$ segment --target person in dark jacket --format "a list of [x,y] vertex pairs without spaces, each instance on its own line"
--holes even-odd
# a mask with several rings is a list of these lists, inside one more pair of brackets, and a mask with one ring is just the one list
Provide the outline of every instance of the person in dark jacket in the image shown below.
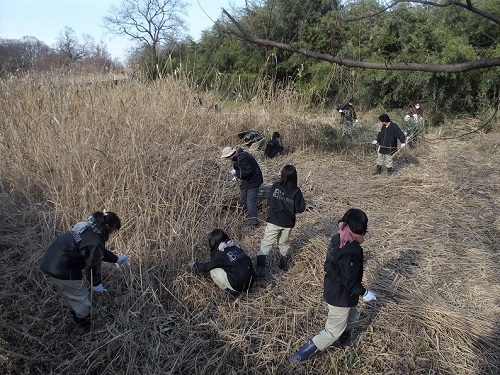
[[50,278],[55,285],[58,292],[68,304],[73,318],[77,325],[86,328],[91,327],[91,304],[87,287],[82,282],[84,276],[90,284],[94,292],[103,293],[108,291],[102,286],[101,269],[102,261],[123,265],[129,261],[129,255],[118,256],[105,248],[105,244],[111,234],[120,229],[121,222],[118,216],[112,212],[102,212],[98,211],[89,216],[86,221],[76,223],[72,228],[55,239],[46,250],[41,266],[41,271]]
[[337,109],[341,116],[341,125],[352,125],[354,121],[355,122],[358,122],[356,112],[353,106],[355,100],[351,99],[350,99],[347,104],[342,105],[337,108]]
[[271,249],[274,242],[277,242],[280,253],[280,261],[279,266],[282,270],[287,271],[289,258],[290,246],[290,233],[296,222],[296,214],[304,212],[306,207],[305,199],[300,189],[297,185],[297,173],[296,168],[292,165],[286,165],[282,168],[280,180],[272,185],[269,194],[268,199],[269,205],[267,217],[267,223],[264,234],[257,257],[257,276],[265,276],[266,258]]
[[264,142],[266,140],[265,139],[264,135],[257,131],[252,130],[249,130],[238,133],[238,138],[243,141],[246,146],[249,147],[250,150],[254,151],[260,148]]
[[357,314],[357,306],[360,295],[365,302],[376,300],[376,295],[362,285],[363,271],[363,250],[360,245],[364,242],[364,236],[367,230],[368,219],[365,213],[360,209],[352,208],[347,211],[339,222],[339,231],[332,239],[327,251],[324,267],[325,274],[324,283],[324,298],[328,307],[328,315],[325,328],[300,348],[298,352],[291,356],[289,360],[291,363],[308,360],[316,353],[325,349],[333,344],[338,338],[340,347],[355,345],[357,341],[351,337],[351,333]]
[[222,289],[229,298],[233,299],[237,297],[239,293],[248,291],[254,281],[255,275],[254,268],[251,260],[245,253],[241,247],[232,240],[229,237],[222,229],[214,229],[209,235],[208,240],[211,259],[204,263],[199,263],[193,260],[188,264],[189,267],[200,272],[209,272],[211,277],[218,287]]
[[240,179],[240,202],[247,210],[249,220],[252,227],[258,227],[257,206],[257,199],[259,189],[263,182],[263,176],[259,165],[254,157],[249,153],[244,151],[240,148],[236,149],[228,146],[223,149],[221,157],[232,162],[234,166],[230,172],[235,178]]
[[267,157],[272,158],[273,158],[284,151],[284,149],[282,146],[280,142],[280,133],[278,132],[274,132],[271,139],[267,144],[264,153]]
[[389,174],[391,174],[393,170],[393,156],[397,149],[397,142],[399,138],[401,144],[400,146],[402,149],[405,145],[405,135],[396,123],[392,122],[387,114],[383,114],[378,117],[382,125],[381,129],[376,138],[372,143],[373,145],[379,144],[377,156],[376,167],[374,174],[380,174],[382,170],[383,165],[385,165]]

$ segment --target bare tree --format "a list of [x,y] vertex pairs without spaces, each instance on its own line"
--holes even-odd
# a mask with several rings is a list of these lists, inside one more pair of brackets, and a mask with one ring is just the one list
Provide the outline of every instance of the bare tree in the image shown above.
[[176,37],[179,32],[185,30],[185,25],[182,18],[186,4],[180,0],[122,0],[120,7],[112,6],[109,11],[109,15],[104,18],[104,25],[109,32],[115,35],[127,36],[132,40],[150,48],[148,48],[152,53],[153,60],[157,62],[158,51],[159,47]]
[[[260,38],[249,32],[241,26],[239,22],[224,9],[223,12],[238,30],[229,30],[230,34],[250,43],[267,47],[272,47],[300,54],[312,58],[350,67],[359,68],[385,70],[402,70],[432,72],[447,72],[458,73],[485,68],[500,66],[500,57],[487,58],[452,64],[426,64],[406,62],[401,63],[381,62],[372,62],[350,59],[346,59],[341,57],[314,51],[289,43],[285,43],[267,39]],[[472,0],[467,0],[466,4],[453,1],[442,3],[418,0],[396,0],[378,14],[391,8],[400,3],[417,3],[432,6],[442,7],[455,6],[464,8],[468,11],[495,23],[499,23],[498,17],[487,13],[472,6]],[[376,14],[371,14],[366,17],[371,17]]]
[[91,36],[84,34],[83,37],[83,43],[80,42],[74,30],[70,27],[66,27],[59,35],[56,42],[56,49],[65,56],[65,65],[72,67],[73,63],[84,58],[89,55],[94,48],[95,43],[93,38]]

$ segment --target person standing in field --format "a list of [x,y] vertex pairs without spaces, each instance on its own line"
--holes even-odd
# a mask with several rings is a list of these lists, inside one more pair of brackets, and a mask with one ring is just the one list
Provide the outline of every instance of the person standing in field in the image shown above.
[[194,260],[190,261],[187,265],[192,269],[201,272],[209,272],[211,277],[218,287],[222,289],[230,299],[234,299],[242,292],[247,292],[255,280],[255,271],[251,260],[241,247],[232,240],[229,237],[222,229],[214,229],[209,235],[208,240],[210,251],[210,260],[204,263],[199,263]]
[[240,148],[232,148],[228,146],[223,149],[221,157],[233,163],[233,167],[230,172],[235,177],[240,180],[240,202],[246,209],[250,224],[253,228],[257,227],[259,223],[257,215],[258,210],[257,205],[258,191],[263,182],[263,176],[259,165],[254,157],[249,153],[244,151]]
[[354,121],[355,122],[358,122],[356,112],[353,106],[354,104],[354,100],[350,99],[347,104],[342,105],[337,108],[337,109],[341,116],[341,125],[352,125]]
[[83,280],[84,276],[91,286],[93,291],[99,293],[107,292],[102,283],[101,270],[102,261],[120,265],[128,263],[130,255],[123,255],[119,257],[105,248],[105,243],[113,233],[119,230],[121,226],[121,221],[115,213],[97,211],[87,218],[87,220],[76,224],[68,231],[56,238],[49,246],[45,252],[41,266],[41,271],[49,277],[64,300],[68,303],[71,315],[79,327],[90,328],[96,325],[91,316],[91,303],[87,287]]
[[358,341],[352,338],[352,329],[357,316],[357,307],[360,296],[366,303],[376,299],[376,295],[371,291],[365,288],[362,283],[363,273],[363,250],[361,246],[367,231],[368,219],[365,213],[361,209],[352,208],[347,211],[338,223],[339,231],[332,239],[328,248],[324,265],[325,276],[324,281],[324,298],[328,307],[328,314],[325,328],[305,344],[294,354],[289,359],[290,363],[306,361],[319,352],[324,350],[339,340],[339,347],[355,345]]
[[371,142],[375,145],[379,144],[377,155],[376,168],[373,174],[380,174],[384,165],[385,165],[389,174],[393,173],[393,157],[397,149],[397,142],[399,138],[401,144],[400,146],[402,149],[405,145],[405,135],[396,123],[392,122],[387,114],[383,114],[379,116],[379,120],[382,124],[381,129],[376,138],[376,139]]
[[273,132],[271,140],[267,143],[264,153],[268,158],[273,158],[275,157],[284,151],[284,149],[281,144],[280,141],[280,137],[281,137],[279,132]]
[[304,212],[306,207],[305,199],[300,189],[297,185],[297,173],[296,168],[292,165],[286,165],[282,168],[280,180],[274,183],[270,190],[268,198],[269,205],[267,217],[267,223],[264,234],[257,257],[257,276],[265,276],[266,260],[267,256],[271,249],[274,242],[278,245],[280,253],[280,260],[279,267],[284,271],[288,270],[290,247],[290,235],[296,221],[296,214]]

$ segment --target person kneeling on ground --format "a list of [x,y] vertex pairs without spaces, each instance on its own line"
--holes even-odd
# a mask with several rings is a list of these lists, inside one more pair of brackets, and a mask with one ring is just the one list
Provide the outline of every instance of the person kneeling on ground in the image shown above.
[[269,206],[267,218],[267,223],[264,234],[257,257],[257,276],[265,276],[266,258],[271,249],[274,242],[277,242],[281,256],[279,266],[283,271],[287,271],[288,267],[290,247],[290,234],[292,229],[295,225],[296,215],[305,211],[306,205],[303,195],[300,189],[297,185],[297,173],[296,168],[292,165],[286,165],[282,168],[280,181],[274,183],[271,187],[268,198]]
[[264,152],[265,155],[270,158],[273,158],[278,155],[284,151],[284,149],[280,143],[280,133],[276,132],[275,131],[272,135],[272,139],[267,143],[266,148]]
[[199,263],[193,260],[188,263],[189,268],[193,269],[200,272],[210,272],[211,277],[218,287],[222,289],[230,299],[234,299],[242,292],[247,292],[255,280],[255,271],[251,260],[241,247],[232,240],[229,237],[222,229],[215,229],[209,234],[208,241],[210,249],[210,260],[204,263]]
[[332,239],[327,251],[324,267],[325,272],[324,285],[324,298],[328,307],[328,315],[324,330],[320,332],[299,349],[300,350],[289,358],[290,363],[309,360],[316,353],[324,350],[333,344],[338,338],[340,347],[355,345],[357,341],[352,338],[351,333],[354,321],[357,315],[357,306],[360,295],[365,302],[377,299],[375,294],[363,286],[361,282],[363,275],[363,249],[361,248],[367,228],[368,219],[365,213],[361,210],[353,208],[348,210],[339,222],[339,231]]
[[105,244],[111,234],[120,229],[121,222],[118,216],[113,212],[94,212],[86,221],[77,223],[68,231],[57,237],[46,250],[41,266],[42,272],[51,278],[58,292],[69,305],[71,315],[78,326],[85,328],[98,328],[101,324],[91,320],[91,304],[87,287],[82,282],[83,274],[92,286],[94,292],[103,293],[108,291],[103,287],[101,280],[101,265],[103,261],[120,265],[128,263],[130,255],[123,255],[119,257],[105,248]]
[[252,130],[249,130],[238,133],[238,138],[243,141],[246,146],[251,150],[254,151],[260,148],[264,142],[266,140],[265,139],[264,135],[257,131]]

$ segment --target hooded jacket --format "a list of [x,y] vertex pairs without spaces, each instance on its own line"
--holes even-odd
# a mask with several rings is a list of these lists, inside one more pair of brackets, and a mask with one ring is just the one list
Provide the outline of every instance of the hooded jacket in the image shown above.
[[233,167],[236,171],[236,177],[241,180],[240,186],[242,190],[245,190],[253,188],[257,188],[261,186],[263,182],[263,176],[260,167],[254,157],[249,153],[244,151],[239,147],[231,160],[233,161]]
[[362,285],[363,269],[363,250],[359,244],[355,241],[346,243],[343,248],[340,248],[340,235],[336,234],[332,239],[327,251],[326,260],[324,266],[325,273],[324,286],[324,299],[328,304],[339,307],[352,307],[357,305],[359,300],[359,296],[362,296],[366,290]]
[[46,274],[54,278],[62,280],[82,280],[84,274],[88,280],[94,286],[101,284],[101,267],[102,261],[113,263],[117,262],[118,257],[110,251],[105,249],[105,241],[101,234],[96,233],[90,226],[81,233],[71,230],[62,234],[51,243],[45,253],[41,266],[41,270]]
[[247,291],[253,282],[255,277],[255,271],[251,260],[239,246],[235,245],[227,247],[222,250],[217,250],[212,253],[210,260],[204,263],[196,263],[195,268],[200,272],[210,272],[210,270],[217,268],[222,268],[226,273],[230,284],[233,289],[239,292]]
[[301,213],[305,211],[306,205],[303,195],[299,187],[291,188],[282,188],[280,181],[274,183],[271,187],[268,198],[269,206],[268,213],[266,221],[275,225],[286,228],[292,228],[295,226],[296,216],[297,213]]

